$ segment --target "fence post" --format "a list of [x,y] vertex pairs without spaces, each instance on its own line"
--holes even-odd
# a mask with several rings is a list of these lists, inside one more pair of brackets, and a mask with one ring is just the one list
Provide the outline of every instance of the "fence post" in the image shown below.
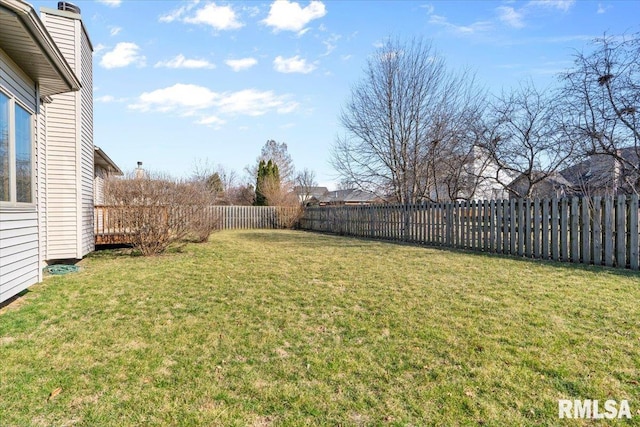
[[569,254],[568,239],[569,235],[568,222],[568,200],[565,198],[561,199],[560,212],[560,247],[561,259],[564,261],[569,261]]
[[639,254],[640,250],[639,243],[639,232],[638,228],[639,214],[639,202],[638,195],[635,194],[631,196],[629,207],[629,248],[630,268],[634,270],[639,270]]
[[571,200],[571,230],[570,234],[571,250],[571,260],[575,263],[580,262],[579,245],[579,201],[577,197],[573,197]]
[[592,222],[590,218],[590,207],[591,199],[584,197],[581,200],[581,209],[582,217],[580,226],[581,226],[582,259],[582,263],[587,264],[591,264],[591,238],[590,240],[592,226]]
[[616,267],[626,267],[626,211],[626,197],[621,195],[617,197],[616,210],[615,230],[616,236]]
[[593,208],[592,221],[593,226],[592,229],[593,253],[593,261],[595,265],[601,265],[603,260],[602,259],[602,202],[601,197],[597,196],[592,199],[593,203],[592,208]]

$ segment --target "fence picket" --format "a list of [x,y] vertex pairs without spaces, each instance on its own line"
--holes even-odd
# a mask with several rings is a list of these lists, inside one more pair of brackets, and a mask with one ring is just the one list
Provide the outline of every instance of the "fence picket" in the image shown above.
[[593,253],[593,263],[597,265],[603,264],[602,241],[602,201],[601,197],[595,196],[592,201],[593,212],[592,219],[592,231]]
[[573,262],[576,263],[580,262],[579,245],[579,201],[577,197],[573,197],[571,200],[570,225],[570,241],[571,253],[570,257]]
[[569,236],[569,226],[568,209],[569,207],[567,199],[562,199],[560,203],[560,255],[562,261],[569,261],[569,248],[568,244]]
[[626,242],[626,200],[625,196],[617,196],[615,222],[616,248],[616,266],[624,268],[626,265],[626,255],[627,251]]
[[629,260],[630,268],[634,270],[639,270],[639,252],[640,254],[639,240],[640,240],[638,227],[639,215],[639,199],[637,194],[631,196],[629,207]]
[[591,236],[592,222],[590,216],[590,199],[584,198],[581,201],[581,219],[580,223],[581,231],[581,247],[582,245],[581,253],[582,257],[581,262],[585,264],[590,264],[592,259],[591,254]]

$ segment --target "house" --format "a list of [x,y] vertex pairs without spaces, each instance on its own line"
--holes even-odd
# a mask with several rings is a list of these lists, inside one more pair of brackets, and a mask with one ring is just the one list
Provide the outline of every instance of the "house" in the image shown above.
[[500,169],[498,165],[491,157],[486,149],[475,144],[471,153],[472,160],[466,165],[464,169],[470,183],[467,193],[462,195],[464,199],[471,200],[501,200],[509,198],[509,192],[504,184],[513,181],[515,177],[511,172],[504,169]]
[[104,189],[105,181],[112,176],[123,176],[123,172],[109,157],[100,147],[95,146],[94,157],[94,183],[93,187],[94,201],[94,205],[105,205]]
[[[555,198],[560,198],[574,195],[573,190],[573,184],[569,181],[560,173],[551,173],[546,176],[539,172],[535,172],[531,175],[534,182],[530,198],[534,199]],[[521,194],[526,194],[530,185],[530,181],[525,175],[521,175],[508,185],[510,196],[509,198],[519,198]]]
[[31,5],[21,0],[0,0],[0,303],[42,280],[42,267],[57,260],[66,259],[78,260],[94,249],[93,221],[95,161],[105,153],[96,153],[93,143],[92,47],[77,7],[60,1],[56,10],[43,7],[40,18]]
[[319,186],[294,186],[293,191],[298,198],[299,202],[305,205],[317,205],[322,197],[326,195],[329,191],[327,187]]
[[640,148],[632,147],[627,147],[616,151],[616,156],[605,154],[592,154],[582,161],[561,171],[562,176],[572,183],[575,194],[587,196],[612,196],[620,194],[632,194],[640,191]]
[[342,190],[337,190],[328,192],[318,200],[318,204],[322,206],[325,205],[367,205],[386,202],[385,200],[373,193],[358,189],[346,189]]

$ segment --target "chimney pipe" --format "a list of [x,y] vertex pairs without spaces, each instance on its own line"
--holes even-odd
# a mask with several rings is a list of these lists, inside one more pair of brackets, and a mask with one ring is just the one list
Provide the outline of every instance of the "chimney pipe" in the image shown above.
[[78,14],[82,13],[79,7],[71,3],[64,1],[59,1],[58,4],[58,10],[63,11],[68,11]]

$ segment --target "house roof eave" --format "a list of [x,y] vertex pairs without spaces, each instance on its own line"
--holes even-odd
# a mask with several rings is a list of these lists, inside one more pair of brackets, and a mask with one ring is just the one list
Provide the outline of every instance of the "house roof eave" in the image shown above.
[[34,82],[38,83],[40,94],[42,98],[61,93],[79,90],[81,86],[80,82],[35,11],[29,4],[21,0],[0,0],[0,13],[6,24],[11,24],[10,28],[6,26],[5,31],[12,31],[15,37],[6,37],[0,38],[0,46],[11,58]]

